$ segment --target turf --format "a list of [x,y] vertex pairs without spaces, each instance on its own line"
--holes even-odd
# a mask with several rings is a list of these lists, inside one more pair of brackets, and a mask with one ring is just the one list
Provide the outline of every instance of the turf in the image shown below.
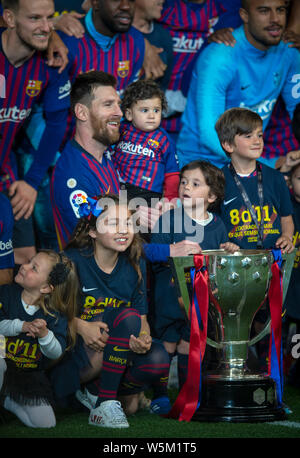
[[[98,428],[88,425],[88,412],[78,412],[68,409],[61,409],[56,412],[57,424],[55,428],[49,429],[32,429],[25,426],[15,417],[8,412],[2,410],[0,414],[0,438],[110,438],[114,439],[119,438],[175,438],[179,440],[185,438],[264,438],[300,438],[300,389],[287,386],[284,393],[285,402],[293,412],[287,416],[286,426],[270,423],[227,423],[221,422],[213,423],[191,422],[187,423],[164,418],[144,412],[140,412],[133,416],[129,417],[130,428],[119,430],[108,428]],[[174,399],[174,391],[170,396]]]

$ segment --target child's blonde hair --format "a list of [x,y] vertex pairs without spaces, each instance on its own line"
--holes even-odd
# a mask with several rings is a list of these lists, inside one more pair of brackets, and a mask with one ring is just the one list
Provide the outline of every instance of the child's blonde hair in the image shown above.
[[45,314],[53,314],[50,312],[58,312],[67,318],[68,324],[70,343],[69,347],[73,347],[76,340],[76,332],[74,326],[74,319],[77,315],[78,311],[79,281],[74,263],[64,254],[58,253],[53,250],[48,250],[44,249],[39,251],[39,253],[43,253],[47,255],[52,265],[47,281],[51,288],[51,292],[42,295],[37,305],[41,307]]

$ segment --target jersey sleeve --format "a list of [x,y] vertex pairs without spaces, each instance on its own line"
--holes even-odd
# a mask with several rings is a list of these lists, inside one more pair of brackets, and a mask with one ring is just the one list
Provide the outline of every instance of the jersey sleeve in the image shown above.
[[8,269],[14,267],[14,257],[12,241],[13,229],[14,221],[12,209],[11,205],[8,199],[2,194],[0,197],[0,269]]
[[132,74],[129,82],[127,83],[129,84],[139,79],[141,75],[145,54],[145,42],[143,34],[135,28],[131,26],[130,32],[133,37],[134,41],[136,45],[136,49],[138,49],[138,52],[136,53],[133,65]]
[[182,119],[182,127],[177,144],[179,164],[180,168],[189,162],[198,159],[200,150],[203,158],[210,161],[219,167],[224,165],[228,160],[226,155],[221,146],[214,126],[219,117],[226,110],[226,94],[227,90],[235,76],[235,69],[236,63],[234,57],[234,48],[228,47],[222,44],[213,44],[206,47],[200,54],[196,61],[192,76],[186,107]]
[[296,106],[300,101],[300,52],[295,49],[290,49],[286,51],[288,51],[292,56],[290,60],[290,67],[281,93],[291,120],[293,119],[293,116]]

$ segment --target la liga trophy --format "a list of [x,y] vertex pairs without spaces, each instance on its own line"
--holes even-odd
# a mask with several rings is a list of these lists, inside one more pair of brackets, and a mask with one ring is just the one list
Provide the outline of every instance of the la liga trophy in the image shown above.
[[[280,397],[280,382],[277,378],[280,371],[280,355],[278,354],[281,343],[281,335],[277,332],[281,325],[282,304],[285,297],[294,261],[295,253],[281,255],[280,267],[275,263],[274,254],[271,250],[241,250],[231,255],[222,249],[212,251],[204,251],[201,256],[202,266],[206,271],[206,280],[201,284],[206,285],[207,290],[196,291],[199,303],[207,297],[207,313],[206,354],[213,350],[215,365],[202,369],[201,380],[201,393],[196,402],[191,420],[203,421],[256,422],[281,420],[285,418],[285,414]],[[197,270],[197,260],[197,256],[175,257],[169,259],[176,283],[181,296],[179,300],[190,320],[193,291],[189,290],[186,278],[186,271]],[[258,342],[266,335],[270,336],[271,351],[268,356],[276,359],[274,372],[264,373],[258,370],[249,369],[247,363],[250,347]],[[270,317],[259,334],[251,337],[251,329],[256,313],[264,305],[268,309]],[[186,395],[191,397],[190,393],[191,389],[186,387]],[[191,326],[190,352],[193,338]],[[193,377],[190,376],[190,387],[193,387]],[[206,326],[202,315],[202,322],[198,326]],[[193,289],[197,288],[194,276]],[[200,308],[194,315],[202,313]],[[201,349],[201,336],[198,344]]]

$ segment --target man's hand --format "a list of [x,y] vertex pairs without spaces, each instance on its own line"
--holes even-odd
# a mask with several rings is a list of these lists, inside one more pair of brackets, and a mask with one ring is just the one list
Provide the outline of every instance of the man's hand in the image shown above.
[[11,198],[11,203],[15,220],[18,220],[23,217],[27,219],[30,217],[33,211],[37,196],[37,191],[30,185],[23,180],[18,180],[13,183],[9,188],[9,196],[13,198]]
[[50,37],[48,47],[47,54],[48,66],[58,67],[58,73],[62,73],[66,67],[69,61],[67,56],[69,51],[57,33],[53,31]]
[[79,19],[83,18],[86,15],[75,12],[70,13],[66,13],[59,16],[54,19],[54,25],[55,29],[63,32],[69,36],[74,36],[77,38],[82,38],[85,32],[84,26],[81,23]]
[[145,38],[145,55],[143,64],[143,68],[145,73],[145,78],[154,80],[159,78],[163,76],[167,66],[161,59],[159,56],[160,53],[163,52],[163,48],[158,48],[152,45]]
[[300,49],[300,35],[291,30],[286,30],[283,35],[283,40],[285,43],[289,43],[289,47],[294,47],[298,49]]
[[208,38],[208,43],[212,43],[225,44],[226,46],[230,46],[234,47],[236,41],[232,33],[234,29],[232,28],[223,28],[218,30],[211,34]]

